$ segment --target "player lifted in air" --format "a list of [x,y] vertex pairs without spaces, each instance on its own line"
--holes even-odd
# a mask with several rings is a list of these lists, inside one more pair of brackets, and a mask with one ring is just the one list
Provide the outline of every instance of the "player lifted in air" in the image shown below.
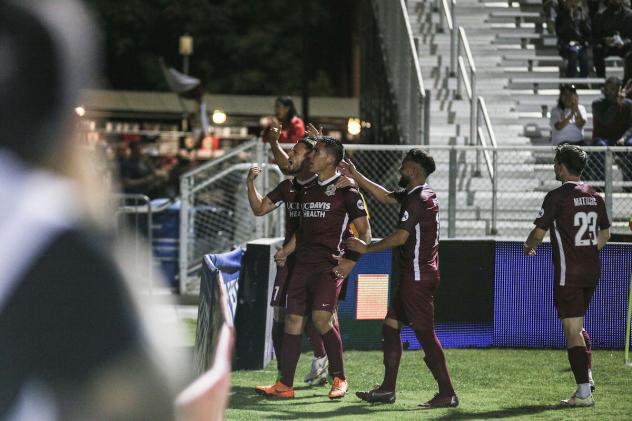
[[259,393],[280,398],[294,398],[293,382],[296,366],[300,356],[301,332],[307,316],[310,315],[316,328],[321,334],[329,360],[330,370],[333,380],[329,398],[336,399],[344,397],[348,389],[344,369],[341,337],[338,331],[332,327],[332,317],[344,279],[352,269],[358,256],[344,251],[344,238],[349,235],[349,226],[352,222],[363,241],[370,241],[370,229],[364,204],[358,191],[351,187],[336,188],[336,184],[342,175],[335,170],[344,156],[344,148],[340,142],[328,136],[315,136],[316,144],[311,157],[311,170],[318,175],[318,183],[302,190],[302,213],[300,226],[291,242],[285,245],[277,257],[280,261],[296,249],[295,266],[290,278],[287,294],[285,329],[281,355],[282,378],[273,385],[258,388]]
[[458,407],[459,401],[453,388],[442,346],[434,331],[434,296],[439,284],[439,208],[435,193],[427,183],[427,177],[435,171],[435,160],[420,149],[413,149],[405,156],[400,169],[401,178],[399,184],[404,190],[400,192],[392,192],[368,179],[358,171],[352,163],[346,162],[342,171],[357,182],[360,187],[368,191],[381,203],[401,205],[397,227],[389,236],[373,244],[351,238],[346,243],[349,250],[364,253],[396,248],[402,275],[393,293],[390,305],[382,328],[385,372],[382,384],[368,391],[355,392],[357,396],[364,401],[394,403],[396,398],[396,382],[402,351],[400,329],[407,324],[413,329],[425,353],[424,361],[438,383],[439,391],[433,398],[419,405],[423,408]]
[[577,384],[576,392],[568,399],[561,401],[562,405],[576,407],[594,405],[589,375],[590,357],[582,328],[585,314],[594,292],[600,275],[599,251],[604,247],[610,237],[609,229],[610,225],[602,197],[591,187],[581,182],[580,177],[586,163],[586,153],[578,146],[564,144],[556,149],[554,168],[556,179],[562,182],[561,186],[548,193],[534,222],[535,227],[529,235],[524,245],[524,254],[528,256],[536,255],[536,249],[541,243],[548,229],[553,247],[554,279],[553,299],[560,318],[567,343],[568,358]]

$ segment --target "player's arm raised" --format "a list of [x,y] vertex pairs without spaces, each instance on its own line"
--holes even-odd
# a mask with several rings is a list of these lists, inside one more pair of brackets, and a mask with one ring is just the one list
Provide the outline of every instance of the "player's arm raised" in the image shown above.
[[254,181],[261,172],[261,167],[253,166],[249,171],[247,178],[247,187],[249,203],[252,210],[255,216],[261,216],[273,211],[277,207],[267,196],[263,197],[257,192]]
[[357,170],[354,164],[350,160],[346,159],[340,163],[339,167],[343,175],[344,175],[353,179],[357,182],[359,187],[367,191],[380,202],[386,204],[397,204],[398,202],[393,195],[393,192],[378,184],[370,180]]
[[283,149],[278,142],[282,127],[278,122],[274,121],[270,127],[266,129],[263,135],[263,138],[265,142],[269,143],[275,160],[281,171],[285,174],[287,173],[289,166],[288,155]]

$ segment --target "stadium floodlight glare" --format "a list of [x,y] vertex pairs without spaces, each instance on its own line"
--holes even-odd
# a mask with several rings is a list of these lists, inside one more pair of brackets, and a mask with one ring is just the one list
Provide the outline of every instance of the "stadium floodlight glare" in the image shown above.
[[362,128],[360,119],[358,118],[349,118],[348,121],[347,130],[350,135],[354,136],[358,135],[361,131]]
[[221,110],[217,109],[213,111],[212,117],[212,121],[216,124],[222,124],[226,122],[227,118],[227,117],[226,113]]
[[86,111],[84,107],[82,106],[78,106],[75,108],[75,112],[79,117],[83,117],[85,115]]

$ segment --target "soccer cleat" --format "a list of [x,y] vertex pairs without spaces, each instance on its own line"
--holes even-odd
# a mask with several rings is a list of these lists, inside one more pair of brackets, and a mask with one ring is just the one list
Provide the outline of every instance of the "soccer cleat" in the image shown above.
[[395,391],[384,391],[380,389],[381,385],[376,385],[373,389],[366,391],[360,391],[356,392],[356,396],[362,400],[368,402],[372,403],[377,402],[387,403],[391,404],[395,402],[396,398]]
[[569,407],[587,407],[594,406],[595,403],[592,394],[590,394],[585,398],[580,398],[573,394],[569,399],[563,400],[560,402],[562,406]]
[[343,398],[346,394],[348,390],[348,384],[346,380],[341,379],[338,377],[334,377],[332,386],[328,396],[331,399],[339,399]]
[[589,381],[591,393],[595,391],[596,388],[595,383],[593,379],[590,379]]
[[257,394],[263,395],[269,397],[273,397],[277,398],[284,399],[294,398],[294,389],[284,384],[278,379],[273,385],[267,386],[256,386],[255,390]]
[[304,378],[305,383],[312,385],[323,385],[327,383],[327,374],[329,366],[327,357],[326,355],[321,358],[313,357],[311,365],[311,371]]
[[457,407],[459,404],[459,400],[457,395],[445,396],[441,396],[438,392],[433,398],[426,402],[418,405],[419,408],[429,409],[436,408]]

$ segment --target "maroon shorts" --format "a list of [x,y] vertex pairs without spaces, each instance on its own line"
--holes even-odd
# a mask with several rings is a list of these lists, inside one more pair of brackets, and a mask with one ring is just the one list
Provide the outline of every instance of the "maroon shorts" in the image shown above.
[[298,315],[308,315],[313,311],[319,310],[324,311],[334,312],[336,308],[339,294],[344,280],[336,277],[331,270],[336,266],[330,263],[322,264],[302,264],[297,263],[290,275],[290,282],[287,290],[286,313]]
[[560,319],[584,316],[594,293],[596,286],[586,287],[560,286],[555,284],[553,296],[554,304],[557,310]]
[[414,281],[403,280],[394,290],[389,308],[387,312],[386,318],[394,319],[406,324],[410,325],[413,330],[422,329],[434,329],[434,295],[438,286],[438,282]]
[[293,269],[295,261],[295,257],[292,253],[287,259],[286,264],[282,267],[276,266],[277,270],[273,289],[270,301],[270,306],[275,307],[285,307],[285,297],[289,283],[289,279]]

